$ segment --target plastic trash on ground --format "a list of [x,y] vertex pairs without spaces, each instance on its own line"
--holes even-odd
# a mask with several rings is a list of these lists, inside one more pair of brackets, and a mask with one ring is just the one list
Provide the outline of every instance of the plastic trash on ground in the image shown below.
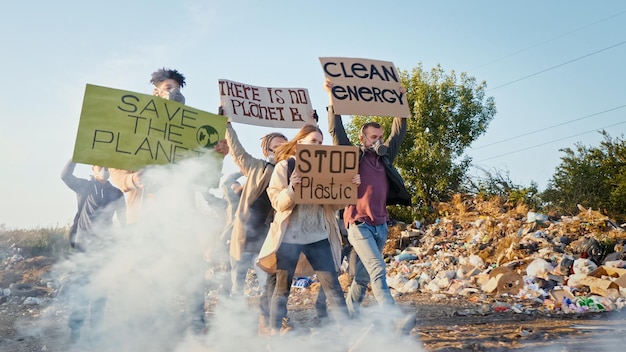
[[307,288],[312,282],[312,280],[308,277],[297,277],[299,278],[295,278],[294,282],[292,283],[292,287],[297,288]]

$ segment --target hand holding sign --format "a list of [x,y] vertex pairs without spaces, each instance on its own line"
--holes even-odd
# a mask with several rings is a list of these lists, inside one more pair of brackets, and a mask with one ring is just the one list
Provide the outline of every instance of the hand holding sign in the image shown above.
[[361,184],[360,174],[357,174],[353,177],[352,182],[353,183],[358,186]]
[[299,184],[300,184],[302,179],[300,175],[297,171],[295,171],[291,174],[289,183],[294,186],[294,187]]
[[226,155],[229,153],[229,149],[227,141],[224,139],[220,140],[219,140],[215,146],[214,145],[213,150],[217,153],[219,153],[225,156]]

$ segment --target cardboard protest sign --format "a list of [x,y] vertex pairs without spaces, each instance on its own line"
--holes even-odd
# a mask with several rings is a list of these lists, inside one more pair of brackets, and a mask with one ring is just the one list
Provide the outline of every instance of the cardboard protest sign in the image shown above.
[[307,123],[317,125],[317,121],[313,117],[313,110],[307,88],[279,88],[259,87],[227,80],[219,79],[220,100],[224,115],[231,118],[231,121],[247,124],[270,127],[287,128],[300,128]]
[[294,187],[296,195],[296,204],[355,204],[357,199],[357,186],[352,181],[353,177],[358,174],[359,150],[357,146],[330,146],[297,144],[296,149],[296,160],[295,171],[301,175],[302,182]]
[[405,90],[402,88],[399,74],[392,62],[353,58],[331,57],[321,57],[320,61],[326,78],[330,80],[333,85],[331,89],[331,98],[335,113],[342,115],[388,116],[399,117],[407,117],[411,115]]
[[212,151],[215,144],[225,137],[227,119],[223,116],[215,115],[172,101],[149,95],[87,84],[85,92],[73,157],[73,162],[104,166],[135,171],[147,165],[174,163],[186,158],[202,158],[206,156],[223,156]]

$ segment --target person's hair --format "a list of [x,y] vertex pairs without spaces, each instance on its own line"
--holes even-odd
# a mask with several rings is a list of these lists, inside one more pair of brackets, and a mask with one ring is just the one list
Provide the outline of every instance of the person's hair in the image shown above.
[[265,158],[267,158],[269,154],[269,148],[271,141],[275,138],[281,138],[285,140],[286,141],[289,139],[286,137],[281,133],[275,132],[273,132],[266,135],[261,138],[261,146],[262,152]]
[[274,151],[275,158],[277,162],[287,159],[291,156],[294,156],[296,153],[296,146],[299,140],[301,140],[311,133],[318,132],[323,135],[322,131],[317,125],[307,124],[300,129],[294,137],[293,139],[277,147]]
[[161,82],[165,81],[167,79],[173,79],[179,84],[181,88],[185,86],[185,77],[180,73],[177,70],[162,68],[152,73],[150,83],[156,85]]
[[368,122],[362,125],[362,126],[359,133],[360,136],[364,136],[365,134],[365,130],[370,127],[379,128],[381,128],[381,126],[379,123],[372,121],[373,122]]

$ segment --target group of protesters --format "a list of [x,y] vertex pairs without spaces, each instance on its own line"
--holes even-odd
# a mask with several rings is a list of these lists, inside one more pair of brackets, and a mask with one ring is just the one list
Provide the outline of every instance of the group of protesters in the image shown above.
[[[262,159],[254,157],[244,149],[231,122],[227,122],[225,139],[217,143],[213,150],[223,155],[230,154],[239,170],[223,179],[224,204],[227,221],[219,237],[224,252],[228,251],[229,283],[228,296],[235,300],[243,296],[248,270],[255,270],[261,292],[258,310],[259,320],[258,331],[259,335],[278,336],[286,335],[294,328],[288,317],[288,300],[293,281],[297,277],[315,275],[321,286],[316,307],[317,317],[326,319],[326,300],[336,322],[343,325],[360,318],[360,306],[369,284],[380,309],[376,314],[393,322],[396,333],[407,335],[416,324],[415,314],[404,314],[396,305],[386,281],[386,266],[382,253],[387,237],[389,218],[386,206],[393,204],[410,205],[411,200],[401,177],[393,164],[407,129],[406,119],[397,117],[393,121],[390,135],[385,140],[382,125],[370,121],[361,127],[359,134],[359,172],[351,180],[357,187],[357,201],[353,204],[296,204],[294,189],[303,179],[295,168],[297,144],[322,145],[325,133],[315,124],[304,125],[291,140],[277,131],[261,137]],[[79,179],[72,175],[75,164],[70,162],[63,171],[62,179],[78,195],[78,210],[71,230],[70,243],[77,251],[88,252],[93,239],[100,238],[97,224],[111,224],[114,211],[120,223],[137,224],[149,184],[144,180],[145,170],[133,171],[93,166],[93,176],[88,180]],[[162,68],[152,74],[153,95],[185,104],[181,89],[185,84],[185,77],[176,70]],[[328,132],[334,145],[352,145],[344,128],[341,116],[334,113],[332,100],[328,107]],[[352,252],[350,267],[352,281],[345,295],[339,282],[344,251],[348,245]],[[78,338],[86,315],[85,304],[75,306],[69,323],[74,341]],[[195,323],[198,332],[207,331],[204,319],[204,299]],[[330,96],[332,82],[327,79],[323,86]],[[242,175],[246,180],[241,185],[238,180]],[[92,305],[102,309],[102,304]]]

